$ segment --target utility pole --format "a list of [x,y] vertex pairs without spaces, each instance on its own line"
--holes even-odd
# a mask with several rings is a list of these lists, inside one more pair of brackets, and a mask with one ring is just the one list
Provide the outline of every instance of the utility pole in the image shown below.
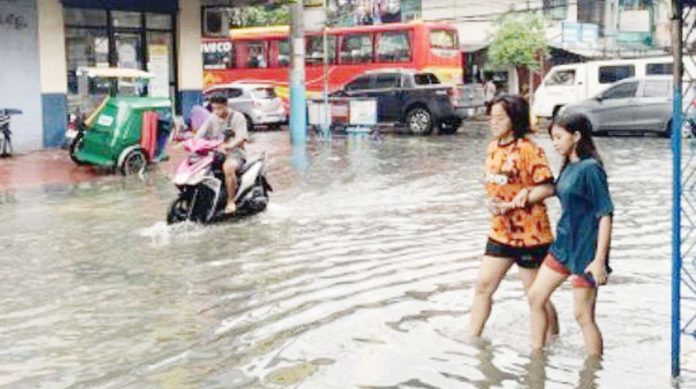
[[296,0],[291,4],[292,18],[291,32],[292,42],[292,58],[290,72],[290,130],[291,140],[293,144],[304,144],[306,141],[306,130],[307,126],[305,84],[305,52],[304,23],[303,0]]
[[328,9],[328,0],[324,0],[325,20],[322,40],[323,44],[323,95],[324,105],[322,117],[322,132],[325,137],[329,137],[330,131],[329,125],[330,111],[329,100],[328,96],[329,92],[329,57],[328,30],[329,26]]
[[[529,85],[528,89],[529,97],[528,101],[530,106],[530,108],[533,103],[534,83],[534,77],[531,65],[528,66],[529,80]],[[531,11],[530,0],[527,0],[526,3],[527,7],[527,11],[531,19],[532,14]]]
[[673,157],[673,188],[672,223],[673,227],[672,236],[672,309],[671,348],[671,366],[672,378],[680,377],[681,331],[681,271],[682,267],[681,244],[681,217],[682,171],[682,139],[681,135],[682,113],[682,85],[683,63],[682,47],[683,43],[682,25],[683,11],[682,0],[671,0],[672,10],[671,21],[672,27],[673,73],[673,116],[671,122],[672,129],[671,142]]

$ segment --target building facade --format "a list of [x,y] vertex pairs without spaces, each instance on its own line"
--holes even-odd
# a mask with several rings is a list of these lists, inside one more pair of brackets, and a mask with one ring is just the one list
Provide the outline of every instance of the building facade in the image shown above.
[[149,94],[169,97],[184,111],[199,100],[202,87],[202,61],[200,53],[201,31],[201,0],[0,0],[0,58],[0,108],[16,108],[22,110],[24,114],[12,118],[13,144],[18,152],[61,146],[64,141],[68,113],[78,112],[88,106],[87,102],[102,94],[101,86],[77,76],[77,69],[81,67],[119,67],[151,70],[156,77],[149,82]]

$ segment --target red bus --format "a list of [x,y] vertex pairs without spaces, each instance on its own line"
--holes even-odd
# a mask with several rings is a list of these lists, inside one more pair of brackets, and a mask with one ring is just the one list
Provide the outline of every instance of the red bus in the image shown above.
[[[341,28],[332,28],[327,31],[329,64],[328,73],[330,92],[338,89],[358,75],[370,70],[385,68],[406,68],[435,73],[442,82],[461,83],[463,70],[456,29],[448,24],[416,21],[415,22]],[[229,38],[204,39],[202,45],[205,87],[234,82],[256,83],[260,82],[273,84],[279,96],[285,99],[289,96],[288,79],[291,50],[288,38],[289,30],[288,26],[231,29]],[[323,59],[323,35],[321,31],[306,33],[306,89],[309,97],[315,97],[323,91],[324,76]]]

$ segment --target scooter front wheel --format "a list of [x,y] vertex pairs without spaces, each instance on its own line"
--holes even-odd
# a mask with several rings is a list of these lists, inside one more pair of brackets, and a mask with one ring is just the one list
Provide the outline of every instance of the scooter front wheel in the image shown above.
[[180,196],[175,200],[173,201],[169,208],[167,215],[167,224],[173,224],[182,222],[187,221],[190,213],[190,204],[187,198],[182,197],[184,196]]

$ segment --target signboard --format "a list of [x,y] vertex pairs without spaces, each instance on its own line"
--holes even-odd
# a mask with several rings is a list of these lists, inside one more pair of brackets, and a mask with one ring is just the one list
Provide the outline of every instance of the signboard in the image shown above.
[[622,11],[620,15],[619,30],[622,32],[650,32],[650,11],[646,10],[642,10],[638,11]]
[[562,22],[562,31],[561,38],[563,44],[568,44],[581,47],[591,47],[596,45],[599,38],[599,25],[588,23]]
[[350,118],[350,125],[369,126],[373,126],[377,124],[377,103],[376,99],[365,99],[363,100],[351,100],[349,108]]
[[154,74],[154,78],[151,79],[148,86],[149,95],[153,97],[164,97],[169,98],[170,89],[169,86],[169,78],[170,80],[169,70],[170,66],[169,61],[169,51],[167,45],[149,45],[148,50],[149,54],[148,71]]
[[333,23],[342,26],[371,25],[402,22],[417,19],[421,17],[421,8],[422,0],[328,0],[328,5],[333,15]]

